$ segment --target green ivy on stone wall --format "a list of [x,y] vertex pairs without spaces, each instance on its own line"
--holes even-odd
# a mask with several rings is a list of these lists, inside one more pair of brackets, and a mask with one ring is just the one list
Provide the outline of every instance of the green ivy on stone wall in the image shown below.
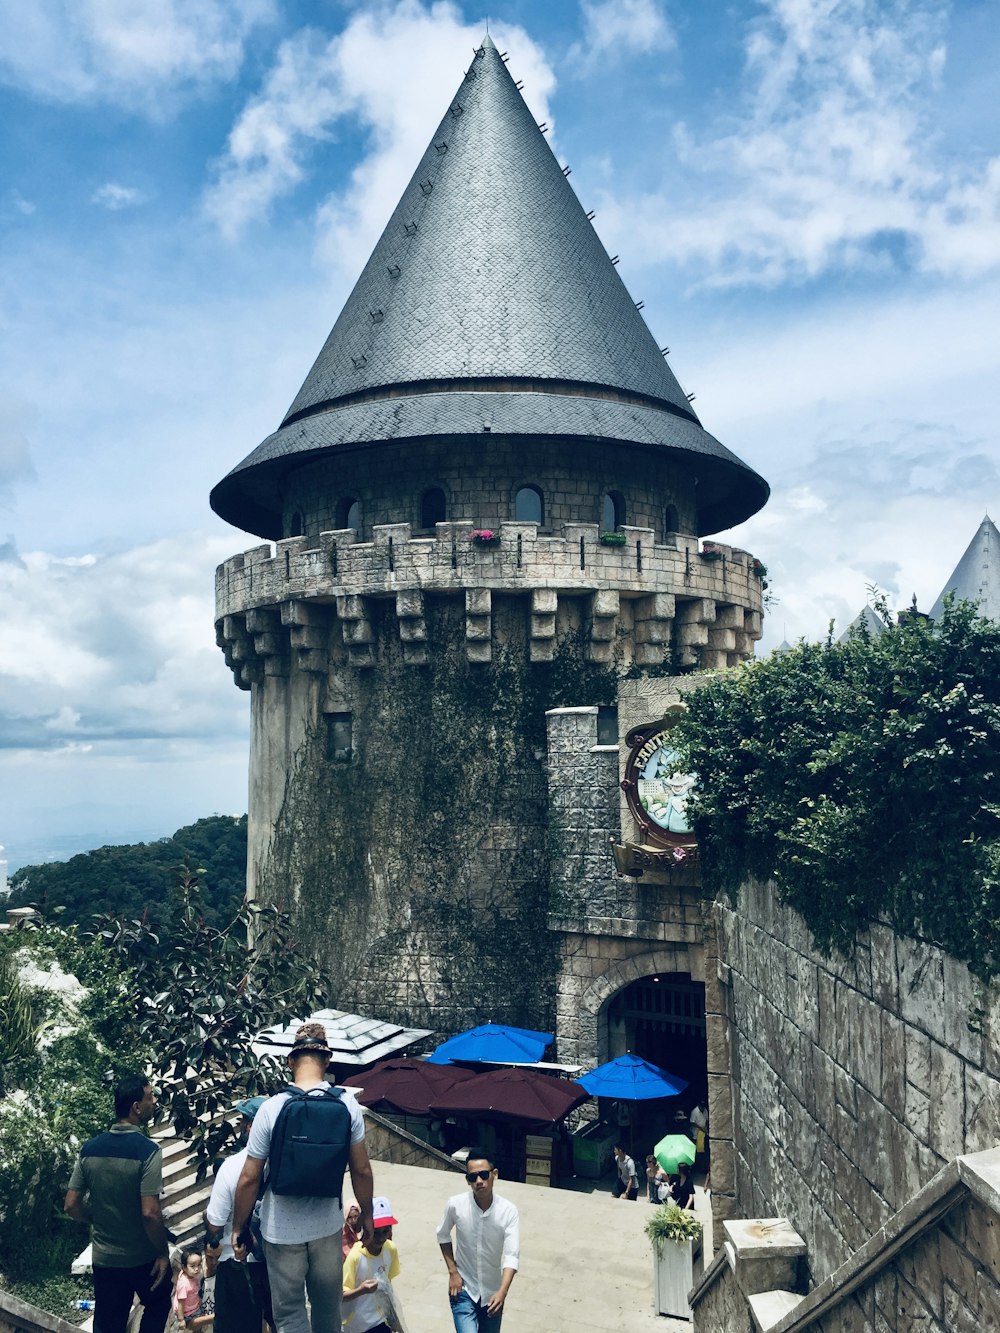
[[[552,1018],[558,942],[545,928],[548,910],[547,795],[544,763],[546,710],[556,706],[615,702],[618,676],[614,668],[587,663],[581,635],[564,633],[551,663],[529,663],[521,602],[494,597],[493,620],[503,626],[489,663],[469,663],[464,652],[464,610],[456,599],[425,599],[430,661],[419,668],[403,662],[395,618],[374,608],[379,668],[354,678],[364,704],[354,714],[354,760],[349,764],[329,763],[318,726],[286,782],[283,810],[263,884],[269,897],[293,888],[306,933],[323,952],[341,1008],[349,1001],[370,1009],[376,996],[383,1017],[424,1017],[442,1026],[494,1019],[536,1026]],[[391,986],[403,973],[412,975],[406,995]]]
[[675,734],[700,782],[692,810],[708,886],[734,892],[746,878],[774,879],[782,896],[803,915],[821,947],[848,950],[859,930],[882,917],[949,950],[985,979],[1000,969],[1000,626],[978,616],[971,604],[950,605],[937,623],[911,616],[878,637],[858,634],[845,643],[806,644],[715,678],[687,696],[689,712]]

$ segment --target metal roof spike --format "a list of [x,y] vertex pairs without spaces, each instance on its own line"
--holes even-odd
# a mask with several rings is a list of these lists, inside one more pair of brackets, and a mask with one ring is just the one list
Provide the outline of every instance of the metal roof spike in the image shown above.
[[416,234],[418,229],[418,226],[416,222],[410,222],[405,224],[404,225],[404,230],[408,236],[412,236]]
[[433,182],[429,179],[420,183],[421,192],[425,195],[429,195],[433,189]]
[[661,356],[666,356],[669,354],[670,348],[668,347],[664,347],[660,349]]
[[685,395],[688,402],[692,402],[695,400],[696,396],[694,393],[689,393]]
[[644,306],[644,302],[645,301],[641,300],[635,303],[635,305],[637,310],[642,310]]
[[518,90],[522,90],[524,86],[524,80],[520,80],[516,82],[515,86]]
[[540,131],[544,133],[548,130],[548,122],[542,122],[537,125]]
[[620,256],[616,254],[615,256],[611,257],[611,263],[614,265],[618,265]]
[[586,216],[588,220],[593,220],[595,216],[595,210],[591,210],[587,212]]
[[444,155],[448,150],[448,143],[443,141],[435,144],[435,149],[439,155]]
[[377,324],[382,322],[384,318],[384,311],[380,309],[370,312],[373,323]]
[[464,110],[463,106],[459,102],[455,102],[450,109],[450,112],[453,118],[457,118],[463,114]]
[[398,264],[390,264],[387,268],[390,277],[395,278],[400,277],[401,269]]

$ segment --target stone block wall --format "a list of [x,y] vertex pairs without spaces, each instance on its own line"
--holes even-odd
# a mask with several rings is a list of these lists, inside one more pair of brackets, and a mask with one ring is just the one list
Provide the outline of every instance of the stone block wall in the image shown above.
[[785,1216],[807,1242],[813,1283],[823,1280],[955,1156],[992,1147],[1000,1141],[1000,999],[996,987],[984,993],[966,967],[936,948],[878,925],[861,938],[852,957],[824,958],[813,945],[802,917],[780,904],[772,886],[752,884],[741,889],[736,905],[717,905],[720,940],[719,972],[725,983],[734,1094],[737,1208],[743,1217]]
[[341,526],[347,501],[357,501],[361,515],[361,535],[368,536],[377,525],[407,523],[419,527],[422,495],[432,486],[444,491],[447,519],[491,529],[513,518],[516,493],[523,487],[536,487],[543,497],[545,527],[568,523],[601,523],[603,496],[613,491],[621,495],[627,524],[655,530],[663,538],[666,506],[676,509],[676,526],[681,532],[696,532],[696,501],[694,484],[688,470],[666,463],[660,452],[617,445],[612,453],[602,444],[584,440],[537,442],[482,434],[456,441],[422,440],[417,448],[408,443],[382,443],[376,451],[332,451],[324,460],[298,467],[288,479],[284,504],[284,531],[290,534],[292,514],[300,514],[303,532],[315,534]]
[[660,667],[674,653],[682,663],[710,668],[733,666],[751,656],[762,627],[762,588],[750,554],[723,546],[725,559],[703,560],[694,537],[677,537],[675,545],[656,544],[652,528],[627,527],[625,546],[602,546],[597,524],[566,524],[550,536],[531,523],[500,523],[498,546],[482,549],[469,541],[472,523],[438,523],[434,536],[413,536],[409,523],[375,527],[372,541],[359,542],[352,530],[331,531],[259,546],[223,562],[216,574],[217,637],[238,684],[247,689],[268,675],[287,675],[292,661],[306,670],[323,670],[323,647],[331,630],[355,667],[374,667],[373,602],[387,603],[394,609],[408,664],[425,666],[430,645],[425,600],[432,593],[464,598],[465,621],[459,641],[470,661],[489,662],[498,636],[492,603],[506,593],[522,597],[529,661],[551,661],[561,628],[584,628],[590,661],[611,663],[617,643],[637,666]]

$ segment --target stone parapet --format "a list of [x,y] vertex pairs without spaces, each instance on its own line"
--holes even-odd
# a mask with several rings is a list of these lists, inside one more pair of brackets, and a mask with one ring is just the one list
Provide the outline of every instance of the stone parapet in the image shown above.
[[369,602],[393,601],[406,661],[418,666],[427,660],[428,638],[423,599],[428,593],[464,595],[466,607],[465,649],[470,661],[489,661],[491,654],[491,597],[497,593],[525,595],[530,661],[550,661],[555,650],[560,604],[566,599],[584,599],[589,657],[595,662],[610,661],[617,636],[627,634],[636,664],[660,667],[674,653],[680,665],[712,669],[735,665],[751,656],[762,629],[762,588],[755,558],[738,548],[715,546],[711,559],[700,553],[696,537],[677,536],[673,545],[655,543],[652,528],[624,528],[624,545],[603,546],[597,524],[565,524],[559,533],[542,533],[531,523],[502,523],[497,546],[480,546],[470,541],[471,523],[439,523],[434,537],[412,536],[409,523],[375,526],[371,542],[359,542],[353,530],[334,531],[257,546],[224,562],[216,571],[217,638],[239,683],[247,687],[267,674],[286,674],[291,660],[306,670],[322,670],[325,641],[322,626],[331,608],[340,621],[349,659],[358,667],[373,663]]

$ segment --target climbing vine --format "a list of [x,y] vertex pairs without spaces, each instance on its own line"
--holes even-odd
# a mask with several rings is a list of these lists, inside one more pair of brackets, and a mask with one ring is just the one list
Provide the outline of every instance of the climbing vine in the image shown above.
[[545,711],[564,704],[614,702],[618,678],[615,668],[588,662],[580,635],[564,633],[552,662],[530,664],[521,616],[495,599],[494,622],[501,622],[489,663],[473,663],[449,645],[464,643],[463,609],[452,600],[427,598],[429,662],[418,668],[403,662],[394,618],[375,616],[379,669],[352,677],[362,696],[354,714],[354,758],[349,765],[327,762],[319,729],[310,737],[286,786],[283,812],[266,875],[269,895],[290,884],[296,891],[305,930],[324,950],[338,1004],[354,1003],[393,1018],[422,1013],[438,1023],[503,1020],[534,1026],[553,1017],[557,940],[546,928],[549,892]]
[[687,697],[689,713],[676,734],[700,786],[691,808],[708,884],[732,892],[747,878],[774,879],[783,898],[802,913],[821,947],[849,949],[858,931],[879,918],[937,943],[987,978],[1000,971],[1000,628],[979,616],[969,603],[949,606],[936,624],[910,615],[875,638],[864,632],[843,643],[807,644],[714,679]]

